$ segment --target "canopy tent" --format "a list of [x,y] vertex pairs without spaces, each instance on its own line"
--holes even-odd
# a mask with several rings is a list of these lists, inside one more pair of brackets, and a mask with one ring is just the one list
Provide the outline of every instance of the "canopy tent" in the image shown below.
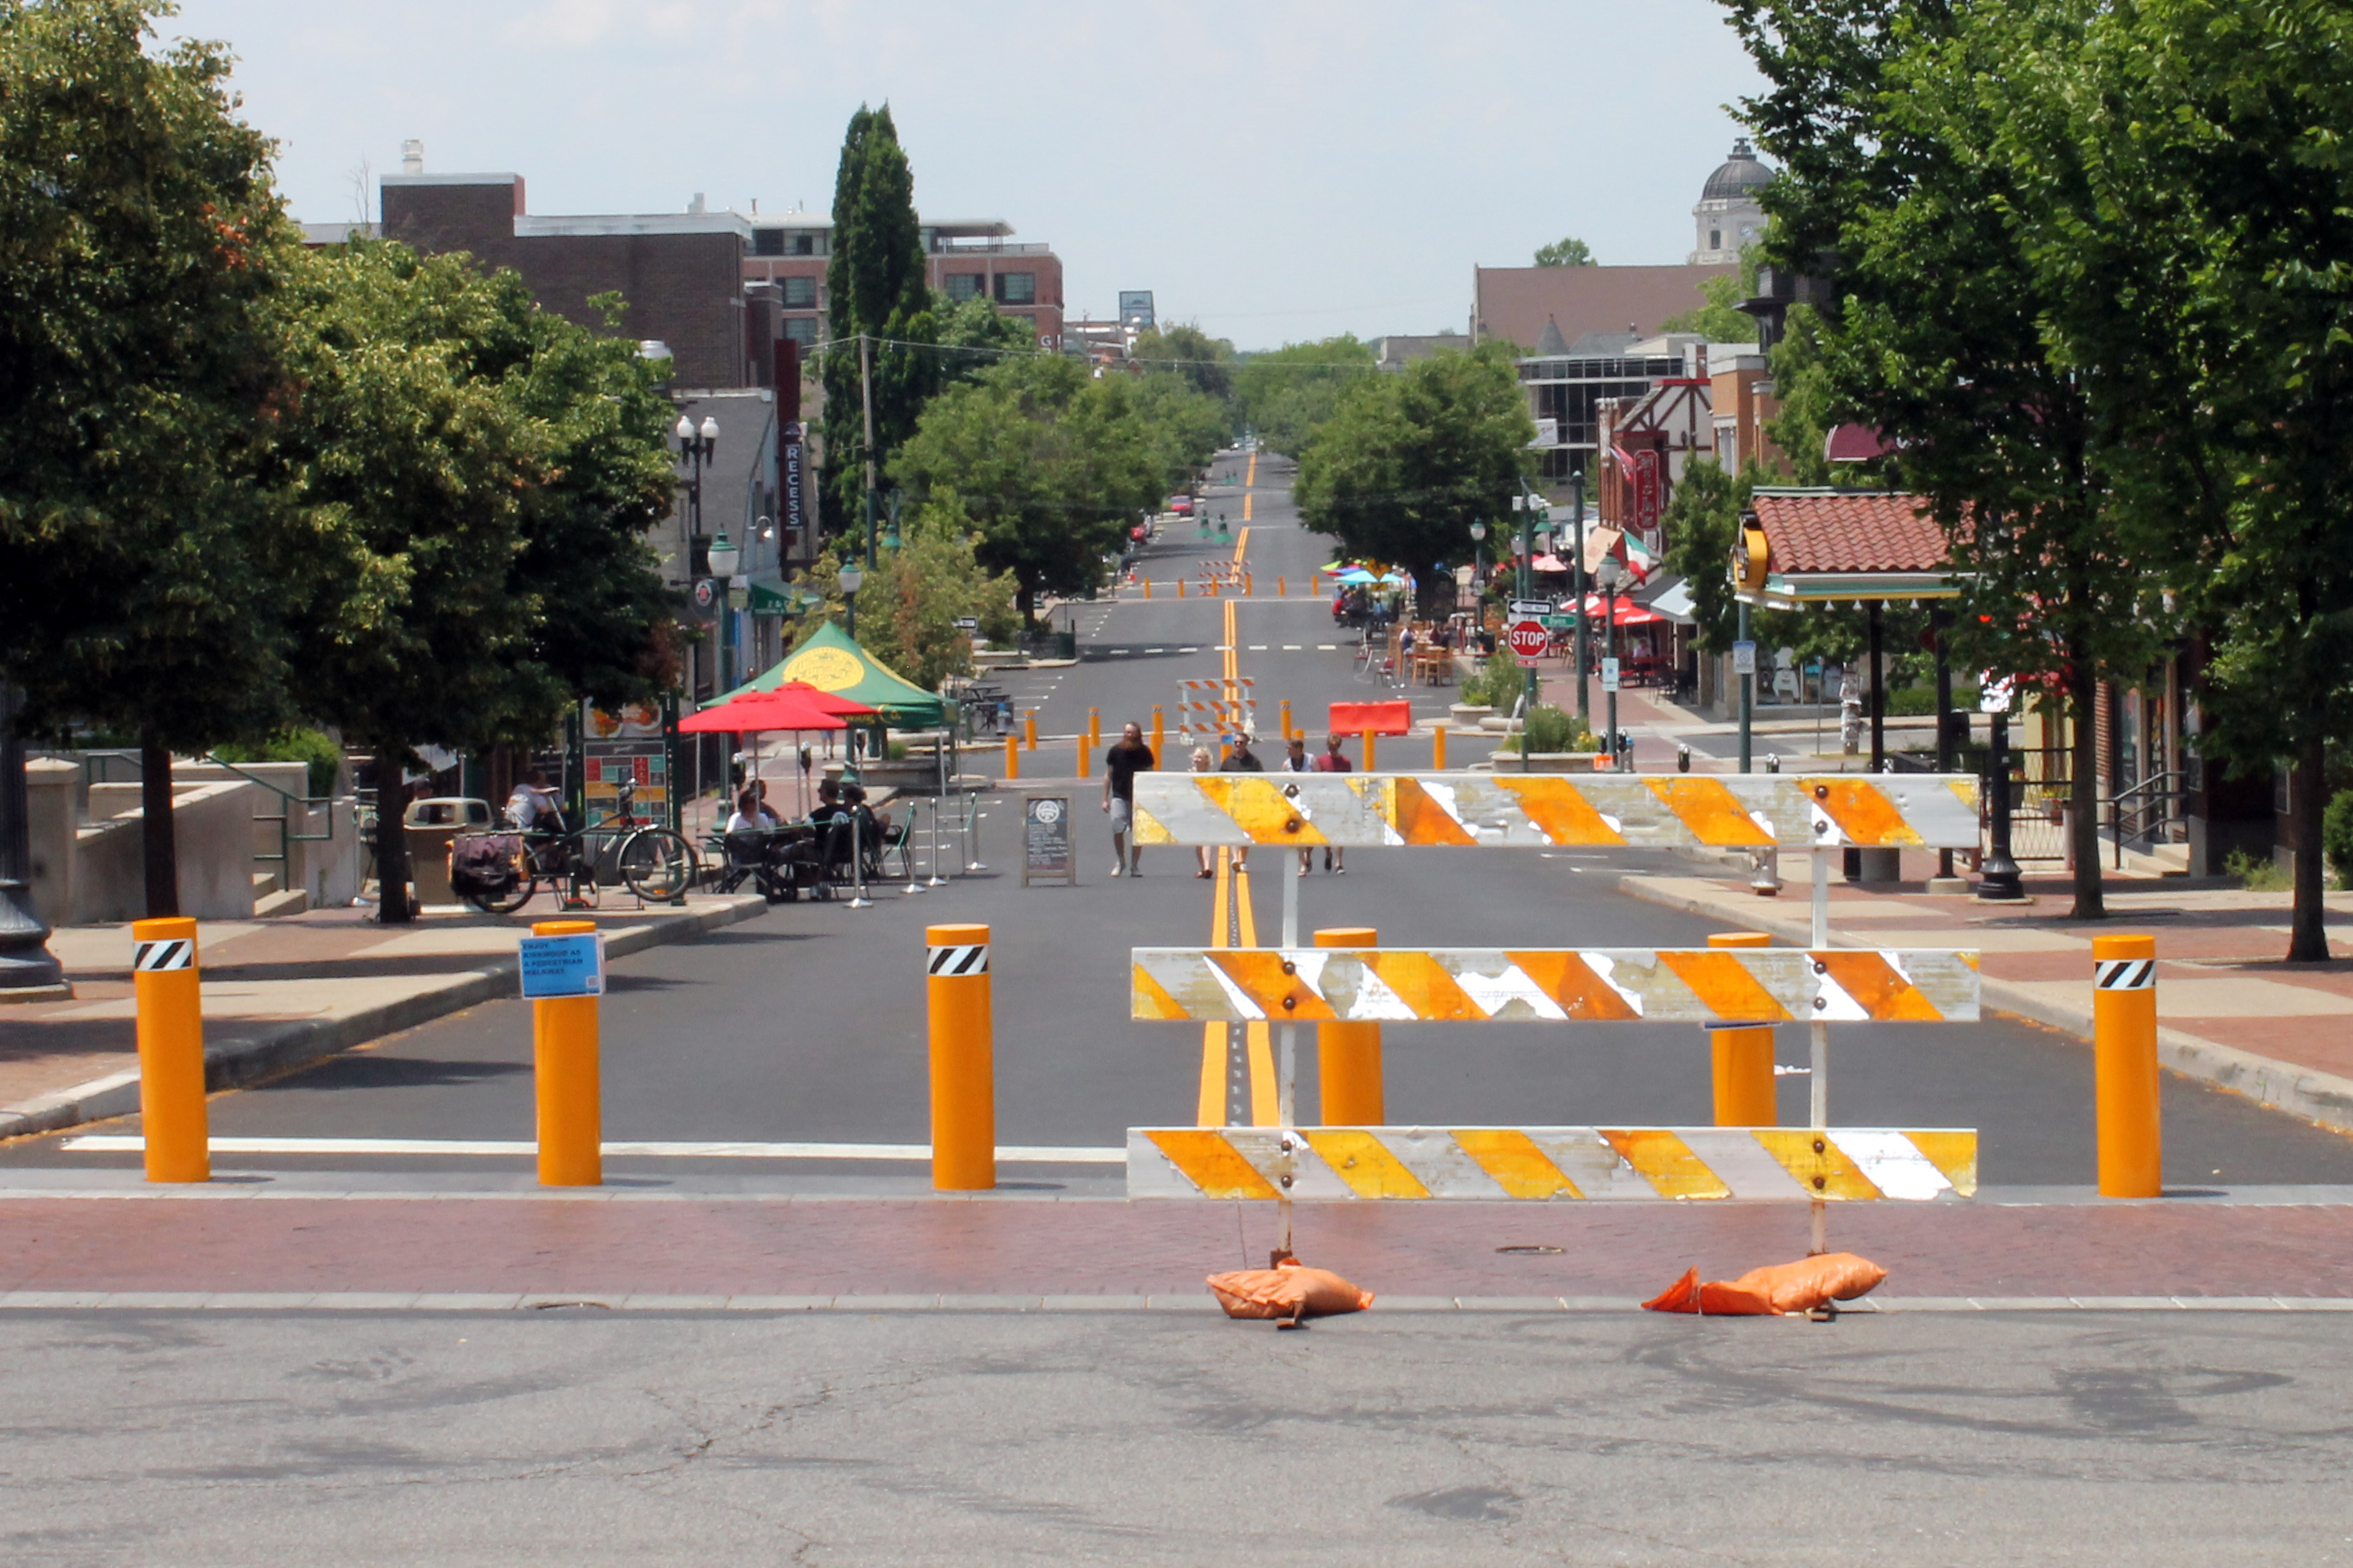
[[932,728],[947,723],[954,706],[943,698],[914,686],[871,655],[832,623],[828,621],[786,658],[742,687],[739,691],[772,691],[790,682],[802,682],[822,693],[866,704],[892,727],[902,729]]
[[775,693],[801,696],[824,711],[839,716],[862,719],[879,717],[877,710],[867,704],[835,693],[825,691],[803,680],[787,680],[774,689]]

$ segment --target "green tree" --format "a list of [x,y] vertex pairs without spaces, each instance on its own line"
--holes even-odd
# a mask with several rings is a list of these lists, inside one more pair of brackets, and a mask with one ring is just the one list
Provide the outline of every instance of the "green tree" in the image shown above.
[[2053,352],[2044,328],[2069,301],[2029,254],[2010,215],[2027,198],[2012,168],[1982,155],[1998,133],[1990,100],[2010,90],[2017,63],[1971,10],[1904,0],[1725,0],[1770,89],[1745,105],[1761,144],[1783,162],[1783,174],[1761,197],[1774,221],[1764,249],[1774,265],[1801,271],[1838,256],[1839,310],[1816,323],[1820,416],[1862,423],[1895,437],[1894,478],[1926,501],[1946,531],[1955,567],[1969,576],[1955,641],[1969,663],[2059,680],[2073,730],[2074,919],[2102,916],[2094,696],[2102,679],[2138,679],[2157,651],[2151,619],[2162,550],[2112,498],[2116,434],[2100,424],[2078,368]]
[[[878,558],[877,569],[861,582],[858,595],[860,644],[902,676],[934,691],[948,677],[973,672],[973,640],[955,623],[963,617],[976,620],[981,637],[1001,644],[1018,637],[1022,622],[1013,605],[1017,585],[1009,575],[990,574],[978,563],[976,533],[960,499],[952,489],[934,491],[902,527],[901,546]],[[849,552],[848,540],[836,542],[812,576],[827,601],[826,615],[810,616],[803,637],[844,610],[838,575]]]
[[1334,415],[1346,388],[1378,373],[1373,347],[1348,334],[1245,355],[1234,375],[1234,387],[1243,417],[1266,447],[1288,456],[1298,457],[1317,427]]
[[1295,495],[1306,527],[1335,537],[1346,552],[1405,566],[1428,581],[1433,564],[1469,561],[1474,550],[1469,526],[1504,519],[1524,476],[1532,472],[1533,426],[1508,351],[1491,344],[1465,353],[1446,352],[1409,365],[1401,373],[1365,378],[1349,388],[1333,416],[1318,428],[1301,457]]
[[1230,405],[1198,390],[1192,379],[1171,371],[1161,370],[1123,379],[1134,402],[1138,415],[1150,432],[1161,474],[1160,488],[1164,495],[1182,489],[1193,480],[1232,435]]
[[1099,581],[1104,556],[1117,552],[1128,527],[1163,496],[1166,457],[1128,376],[1091,377],[1084,366],[1060,355],[1005,360],[932,401],[913,436],[892,457],[892,477],[923,498],[955,491],[977,531],[976,558],[987,571],[1011,574],[1018,585],[1018,605],[1030,619],[1042,595],[1084,593]]
[[1534,264],[1538,267],[1584,267],[1595,265],[1595,259],[1588,244],[1580,238],[1570,237],[1541,247],[1535,253]]
[[987,297],[976,295],[959,303],[934,293],[934,312],[939,322],[937,361],[944,380],[970,380],[1005,357],[1041,353],[1029,319],[1002,311]]
[[[877,110],[861,106],[849,121],[838,167],[828,277],[829,347],[820,357],[825,400],[821,433],[825,474],[820,494],[826,530],[864,529],[869,459],[873,461],[878,483],[882,466],[913,434],[923,405],[938,389],[945,365],[935,350],[938,330],[913,195],[912,174],[887,104]],[[866,449],[864,395],[871,387],[874,451]]]
[[1738,273],[1714,276],[1702,280],[1698,290],[1704,302],[1699,306],[1669,318],[1661,324],[1662,333],[1702,333],[1710,342],[1741,343],[1757,340],[1757,321],[1737,308],[1741,302],[1756,294],[1758,260],[1754,245],[1743,248]]
[[266,734],[286,721],[279,581],[334,567],[306,542],[272,488],[271,437],[289,396],[279,285],[300,244],[271,191],[270,142],[235,117],[227,57],[217,44],[154,42],[161,0],[53,0],[0,5],[0,678],[25,691],[24,728],[37,731],[85,719],[136,736],[142,754],[146,906],[151,916],[177,913],[171,776],[172,753]]
[[2296,834],[2290,960],[2326,960],[2324,836],[2330,746],[2353,739],[2353,557],[2345,520],[2353,508],[2353,163],[2344,136],[2353,119],[2353,14],[2320,0],[2286,0],[2259,7],[2211,0],[2026,5],[2003,0],[1973,17],[1971,60],[2005,59],[1999,80],[1974,83],[1975,104],[1993,130],[1986,155],[2009,180],[2008,217],[2051,302],[2041,326],[2112,443],[2118,531],[2171,547],[2184,609],[2218,633],[2197,746],[2216,761],[2257,767],[2286,758]]
[[1212,338],[1195,323],[1171,323],[1143,332],[1134,346],[1133,358],[1149,369],[1175,370],[1204,395],[1224,402],[1234,397],[1235,349],[1229,340]]

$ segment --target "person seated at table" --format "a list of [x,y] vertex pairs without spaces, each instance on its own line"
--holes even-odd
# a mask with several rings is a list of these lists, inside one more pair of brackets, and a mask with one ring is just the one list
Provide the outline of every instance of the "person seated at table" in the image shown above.
[[842,786],[842,800],[847,809],[855,813],[860,820],[860,830],[870,843],[889,843],[893,820],[889,813],[878,813],[867,805],[867,794],[860,784],[849,784]]
[[766,807],[754,789],[745,788],[736,797],[735,809],[726,822],[724,831],[731,833],[744,830],[763,830],[779,826],[779,819]]
[[828,824],[847,814],[848,809],[841,802],[841,787],[838,781],[829,778],[820,781],[818,787],[818,804],[810,812],[808,821],[814,825]]

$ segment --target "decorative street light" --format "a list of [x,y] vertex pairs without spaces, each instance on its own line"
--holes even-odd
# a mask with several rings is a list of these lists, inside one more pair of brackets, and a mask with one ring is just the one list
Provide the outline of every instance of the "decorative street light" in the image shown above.
[[854,563],[842,566],[838,575],[838,582],[845,598],[846,632],[855,641],[855,609],[856,596],[863,580],[864,574]]
[[722,690],[732,689],[734,682],[734,606],[731,591],[742,553],[723,527],[710,546],[706,555],[713,581],[718,678]]
[[1468,529],[1474,546],[1474,566],[1478,569],[1474,574],[1474,584],[1483,577],[1484,556],[1483,552],[1483,541],[1488,531],[1485,523],[1474,521]]
[[[1616,669],[1617,646],[1614,607],[1615,595],[1623,576],[1623,567],[1615,554],[1604,556],[1595,574],[1605,595],[1604,637],[1605,659],[1612,672]],[[1607,723],[1610,765],[1613,770],[1619,765],[1619,741],[1617,680],[1606,681]]]
[[2020,901],[2026,899],[2021,869],[2012,854],[2011,797],[2008,750],[2008,721],[2015,682],[1988,679],[1981,682],[1980,709],[1989,716],[1989,738],[1986,780],[1989,794],[1989,840],[1975,897],[1987,901]]

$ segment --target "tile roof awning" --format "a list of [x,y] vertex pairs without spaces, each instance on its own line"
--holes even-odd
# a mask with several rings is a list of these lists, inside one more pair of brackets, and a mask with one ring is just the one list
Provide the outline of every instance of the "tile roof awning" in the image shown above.
[[1946,536],[1919,498],[1903,493],[1758,488],[1743,520],[1744,537],[1752,542],[1760,529],[1765,547],[1762,576],[1752,569],[1737,586],[1737,598],[1754,605],[1784,609],[1841,601],[1907,600],[1958,596],[1967,576],[1950,570]]

